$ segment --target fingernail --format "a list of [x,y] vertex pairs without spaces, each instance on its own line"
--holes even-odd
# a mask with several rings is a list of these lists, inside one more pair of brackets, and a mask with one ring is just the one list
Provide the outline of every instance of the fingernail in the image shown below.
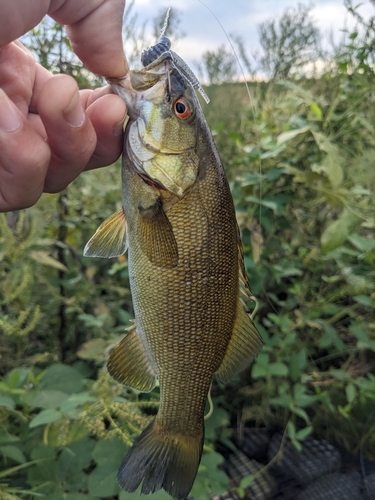
[[0,88],[0,129],[6,132],[12,132],[16,130],[21,124],[21,119],[14,106],[7,97],[4,91]]
[[126,115],[125,115],[122,120],[115,124],[113,128],[113,134],[116,136],[120,136],[123,132],[124,126],[124,122]]
[[82,126],[85,120],[85,113],[83,108],[80,102],[79,96],[79,92],[77,91],[74,96],[69,105],[63,112],[64,117],[68,124],[73,127],[78,127]]

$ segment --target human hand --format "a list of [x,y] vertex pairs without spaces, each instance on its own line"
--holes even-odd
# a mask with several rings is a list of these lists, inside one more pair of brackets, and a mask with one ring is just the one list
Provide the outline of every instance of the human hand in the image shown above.
[[124,0],[35,0],[1,0],[0,7],[0,212],[25,208],[35,203],[43,192],[57,192],[63,189],[85,169],[95,168],[113,163],[122,152],[122,128],[127,109],[122,99],[112,93],[108,86],[100,89],[79,91],[74,79],[66,75],[53,75],[35,61],[31,53],[18,41],[13,41],[33,27],[47,14],[59,23],[67,25],[67,32],[75,52],[90,70],[107,77],[121,77],[129,71],[123,52],[121,33]]

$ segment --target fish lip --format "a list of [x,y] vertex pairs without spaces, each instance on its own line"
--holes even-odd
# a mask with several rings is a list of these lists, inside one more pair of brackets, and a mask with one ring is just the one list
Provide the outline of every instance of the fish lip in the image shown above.
[[128,87],[129,77],[128,79],[129,73],[123,77],[113,78],[105,78],[110,85],[114,93],[120,97],[126,104],[127,108],[127,113],[130,119],[135,121],[140,116],[140,112],[136,108],[136,103],[140,97],[143,99],[143,96],[141,96],[133,89]]
[[[136,121],[141,115],[140,103],[148,100],[146,93],[148,91],[138,91],[133,89],[130,84],[130,82],[127,86],[128,82],[124,77],[121,81],[115,82],[116,81],[110,82],[111,87],[115,94],[119,96],[126,104],[127,108],[127,113],[129,117],[132,121]],[[125,85],[120,82],[126,82]]]

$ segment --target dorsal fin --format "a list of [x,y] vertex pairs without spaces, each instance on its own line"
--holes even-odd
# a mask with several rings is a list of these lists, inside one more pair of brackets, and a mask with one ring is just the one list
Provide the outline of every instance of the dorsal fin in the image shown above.
[[252,320],[250,311],[247,306],[247,302],[251,301],[252,295],[244,266],[243,251],[239,232],[238,228],[238,255],[239,277],[239,285],[236,317],[231,337],[223,360],[216,374],[218,378],[222,383],[226,383],[235,375],[239,373],[249,366],[260,351],[262,347],[262,339]]

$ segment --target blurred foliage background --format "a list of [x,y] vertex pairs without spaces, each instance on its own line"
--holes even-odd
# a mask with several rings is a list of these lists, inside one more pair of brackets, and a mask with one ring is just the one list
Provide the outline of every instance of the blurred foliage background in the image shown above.
[[[206,82],[211,104],[203,108],[230,180],[243,240],[246,267],[253,291],[261,303],[256,322],[266,344],[252,367],[226,387],[213,383],[215,412],[207,422],[205,451],[192,494],[199,500],[228,489],[227,476],[217,468],[223,459],[214,447],[218,439],[230,448],[232,429],[248,425],[284,429],[296,447],[310,434],[327,438],[349,450],[375,460],[375,187],[374,19],[363,19],[350,1],[345,2],[348,12],[357,20],[357,29],[345,33],[341,44],[324,54],[319,46],[320,33],[310,17],[310,7],[299,6],[259,26],[264,52],[255,56],[259,66],[252,68],[243,41],[234,35],[232,39],[244,67],[254,75],[260,70],[266,78],[248,81],[250,100],[244,84],[238,81],[233,55],[224,47],[206,53],[195,69]],[[59,195],[44,195],[37,205],[27,210],[0,215],[0,498],[6,500],[44,498],[59,500],[128,499],[136,496],[119,491],[115,473],[130,444],[158,408],[158,389],[147,395],[120,386],[107,375],[104,367],[109,350],[120,340],[133,317],[126,256],[108,260],[83,258],[82,248],[101,222],[121,206],[120,162],[108,168],[85,173]],[[25,43],[47,69],[73,75],[84,89],[104,83],[86,71],[73,55],[62,27],[46,20],[25,38]],[[154,31],[150,40],[129,3],[124,28],[130,62],[138,60],[140,50],[153,43],[164,13],[150,22]],[[175,11],[169,28],[173,46],[180,19]],[[313,72],[306,73],[306,61],[317,63]],[[295,44],[285,40],[292,27]],[[152,497],[157,500],[169,497],[159,492]]]

